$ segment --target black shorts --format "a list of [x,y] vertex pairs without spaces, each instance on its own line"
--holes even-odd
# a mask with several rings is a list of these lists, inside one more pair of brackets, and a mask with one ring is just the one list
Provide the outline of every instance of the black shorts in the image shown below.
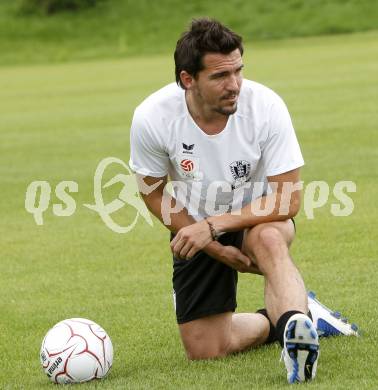
[[[184,260],[173,258],[173,278],[174,300],[176,313],[177,323],[180,324],[211,315],[229,312],[234,312],[237,306],[236,296],[237,288],[238,275],[237,271],[222,263],[212,258],[200,250],[191,260]],[[243,240],[243,231],[226,233],[219,238],[219,242],[224,245],[230,245],[241,249]],[[291,218],[294,225],[296,231],[295,221]],[[170,236],[172,241],[173,235]]]
[[[237,283],[238,277],[237,272],[228,266],[212,258],[200,250],[191,260],[184,260],[173,258],[173,279],[174,298],[177,321],[180,324],[211,315],[218,314],[231,311],[234,312],[237,306],[236,297]],[[243,231],[238,232],[226,233],[219,238],[219,242],[224,245],[231,245],[241,249],[243,237]]]

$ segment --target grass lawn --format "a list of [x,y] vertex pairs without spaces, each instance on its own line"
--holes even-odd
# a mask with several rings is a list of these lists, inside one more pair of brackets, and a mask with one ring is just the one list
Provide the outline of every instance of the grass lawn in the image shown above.
[[[167,231],[156,222],[152,228],[141,220],[133,231],[125,235],[116,234],[105,227],[98,215],[84,207],[83,203],[93,203],[93,174],[98,163],[103,157],[116,156],[127,162],[129,154],[128,131],[133,109],[146,95],[174,79],[171,55],[80,63],[8,67],[0,67],[0,178],[1,182],[0,263],[0,336],[1,354],[0,389],[45,389],[53,387],[39,366],[39,349],[43,336],[52,325],[65,318],[82,317],[91,319],[102,325],[111,336],[115,349],[114,366],[108,378],[102,382],[84,384],[83,388],[124,389],[236,389],[256,387],[263,389],[279,388],[286,385],[284,364],[279,362],[280,348],[276,345],[214,361],[187,362],[181,347],[174,316],[171,294],[171,264]],[[303,174],[304,181],[325,180],[332,186],[339,180],[351,180],[357,183],[357,192],[351,195],[356,207],[350,217],[333,217],[330,211],[332,199],[322,208],[315,211],[315,220],[306,220],[303,211],[297,219],[298,236],[293,248],[293,254],[309,288],[315,290],[323,302],[345,313],[364,330],[364,336],[358,339],[336,338],[322,341],[318,375],[311,387],[318,389],[377,389],[376,363],[378,358],[377,315],[377,205],[377,174],[378,32],[342,36],[275,41],[247,46],[245,57],[245,77],[257,80],[276,90],[287,102],[299,137],[306,162]],[[29,182],[47,179],[53,188],[50,207],[44,214],[44,226],[38,226],[24,207],[25,192]],[[52,212],[52,203],[59,203],[53,189],[63,179],[78,182],[79,190],[74,196],[77,206],[74,216],[57,218]],[[241,275],[239,290],[239,311],[252,311],[262,306],[262,279],[256,276]],[[114,216],[119,223],[129,224],[134,216],[132,208],[125,208]]]
[[206,16],[217,18],[243,36],[246,41],[252,41],[283,38],[346,33],[378,29],[378,2],[374,0],[255,0],[251,1],[233,0],[224,1],[214,0],[193,0],[189,1],[169,0],[152,1],[148,0],[131,1],[127,0],[97,0],[97,6],[76,12],[63,12],[47,16],[36,13],[23,13],[19,11],[19,4],[24,0],[8,1],[2,0],[0,4],[0,65],[11,64],[55,62],[122,57],[133,55],[165,53],[169,55],[183,29],[191,19]]

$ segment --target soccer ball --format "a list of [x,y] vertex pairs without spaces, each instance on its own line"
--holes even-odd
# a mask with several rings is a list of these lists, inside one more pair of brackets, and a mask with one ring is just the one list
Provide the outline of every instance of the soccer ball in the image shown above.
[[79,318],[74,318],[61,321],[48,331],[42,343],[40,354],[40,359],[43,369],[52,382],[62,384],[78,383],[103,378],[108,372],[112,365],[113,357],[113,347],[110,338],[102,327],[90,320]]

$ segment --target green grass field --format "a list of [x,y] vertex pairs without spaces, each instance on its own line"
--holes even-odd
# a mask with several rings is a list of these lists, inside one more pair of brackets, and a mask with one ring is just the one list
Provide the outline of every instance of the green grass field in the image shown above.
[[[103,157],[116,156],[127,162],[129,154],[128,131],[133,109],[146,95],[174,79],[171,55],[64,64],[5,67],[0,68],[0,168],[2,217],[0,224],[0,352],[1,358],[0,389],[47,389],[53,386],[42,372],[39,362],[39,349],[43,336],[50,327],[62,319],[74,317],[90,318],[103,326],[111,336],[115,349],[114,366],[108,378],[102,382],[83,385],[83,388],[116,389],[272,389],[286,386],[285,369],[279,361],[280,348],[276,345],[214,361],[188,362],[181,347],[174,316],[171,294],[171,263],[167,231],[156,222],[153,229],[142,220],[130,234],[120,235],[109,230],[97,215],[84,207],[83,203],[93,203],[93,174],[98,163]],[[318,375],[311,389],[377,389],[376,363],[378,358],[377,307],[377,199],[378,33],[372,32],[343,36],[274,41],[247,46],[245,57],[245,77],[260,81],[279,92],[289,106],[306,161],[302,176],[306,183],[313,180],[326,180],[332,187],[338,180],[351,180],[357,183],[357,192],[351,195],[356,207],[350,217],[333,217],[330,212],[332,197],[324,208],[315,211],[315,219],[307,220],[303,213],[297,218],[298,234],[292,252],[309,288],[315,290],[322,301],[346,314],[364,330],[364,336],[358,339],[335,338],[322,341]],[[52,203],[60,203],[53,193],[43,226],[38,226],[24,208],[25,190],[33,180],[48,180],[53,188],[62,180],[75,180],[79,185],[79,192],[73,195],[78,206],[72,217],[56,217],[52,212]],[[262,279],[256,276],[241,275],[239,289],[239,311],[252,311],[262,306]],[[118,222],[128,224],[134,216],[133,210],[125,208],[114,217]]]
[[119,58],[132,55],[165,53],[171,55],[171,51],[184,27],[192,17],[199,17],[207,15],[217,18],[243,36],[246,41],[265,40],[292,37],[337,34],[378,29],[378,2],[374,0],[258,0],[249,1],[235,0],[220,1],[216,0],[193,0],[189,1],[171,0],[161,0],[157,1],[145,0],[134,1],[126,0],[97,0],[96,7],[82,10],[78,12],[64,12],[44,17],[39,14],[26,14],[19,11],[20,0],[0,2],[0,64],[56,62],[102,58]]

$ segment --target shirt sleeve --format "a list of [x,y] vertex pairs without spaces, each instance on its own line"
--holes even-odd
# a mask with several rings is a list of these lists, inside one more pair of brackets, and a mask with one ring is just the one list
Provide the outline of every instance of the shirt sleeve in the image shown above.
[[162,140],[159,140],[159,136],[154,128],[152,128],[145,118],[142,117],[141,113],[136,110],[133,119],[130,132],[130,157],[129,164],[131,169],[136,173],[147,176],[160,177],[168,175],[169,157],[164,148]]
[[281,98],[277,96],[269,112],[268,136],[262,148],[262,157],[265,170],[267,176],[272,176],[284,173],[300,167],[304,165],[304,162],[298,141],[292,123],[289,113],[285,104]]

